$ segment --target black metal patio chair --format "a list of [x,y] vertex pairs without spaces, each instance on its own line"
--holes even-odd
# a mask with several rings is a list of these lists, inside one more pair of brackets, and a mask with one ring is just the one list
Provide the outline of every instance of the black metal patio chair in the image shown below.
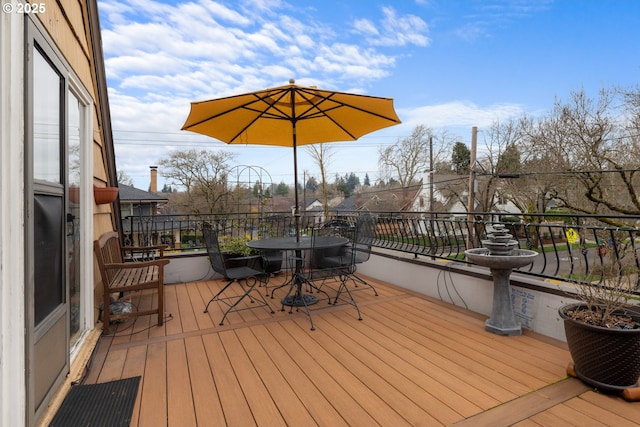
[[343,227],[338,229],[331,227],[324,227],[333,229],[342,236],[347,237],[351,240],[350,244],[344,248],[342,253],[337,257],[327,253],[324,259],[324,263],[344,264],[347,259],[352,261],[348,269],[344,268],[344,272],[352,282],[355,289],[359,288],[359,283],[373,290],[375,296],[379,295],[374,286],[356,274],[357,269],[357,265],[368,261],[370,257],[372,244],[375,232],[375,220],[370,214],[364,214],[357,219],[355,225],[347,229]]
[[347,250],[355,251],[354,256],[354,268],[350,275],[353,280],[356,287],[358,287],[358,283],[362,284],[372,289],[376,297],[378,293],[374,286],[356,274],[357,266],[369,260],[373,241],[375,234],[375,218],[368,214],[363,214],[356,220],[356,228],[354,238],[351,247]]
[[352,305],[357,310],[358,320],[363,320],[358,306],[347,284],[355,270],[356,251],[347,246],[328,248],[318,247],[315,243],[316,238],[323,236],[335,235],[335,231],[331,228],[322,228],[320,229],[314,229],[312,235],[312,245],[305,275],[307,281],[314,284],[314,288],[320,292],[327,293],[322,289],[326,284],[330,289],[332,281],[338,284],[333,302],[334,305],[340,302]]
[[[212,268],[215,272],[226,278],[227,282],[223,288],[213,296],[205,306],[204,313],[208,312],[209,307],[212,302],[218,301],[223,303],[229,307],[224,313],[219,325],[223,325],[226,317],[232,311],[239,311],[261,307],[267,307],[272,314],[275,312],[263,295],[256,287],[259,282],[263,282],[266,288],[269,278],[269,274],[262,269],[258,270],[261,262],[252,263],[230,268],[227,267],[220,248],[217,231],[212,228],[203,228],[203,234],[209,257]],[[226,296],[225,292],[235,281],[243,288],[244,292],[239,295],[232,295]],[[247,297],[253,305],[250,306],[238,306]],[[260,256],[252,257],[241,257],[247,261],[251,258],[255,258],[259,261]]]

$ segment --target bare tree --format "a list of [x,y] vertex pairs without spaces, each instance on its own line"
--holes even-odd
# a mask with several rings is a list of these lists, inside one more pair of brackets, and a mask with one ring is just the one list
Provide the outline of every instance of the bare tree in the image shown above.
[[[451,147],[455,138],[445,130],[435,135],[431,129],[423,125],[418,125],[413,130],[411,136],[400,139],[394,144],[386,147],[381,147],[379,151],[379,166],[383,175],[387,180],[396,179],[403,187],[407,187],[417,181],[425,171],[433,169],[438,164],[450,157]],[[433,146],[431,146],[430,138],[433,138]],[[433,156],[433,165],[430,163]]]
[[501,199],[510,201],[524,212],[529,203],[528,197],[531,193],[526,186],[524,181],[514,179],[522,170],[522,159],[524,155],[520,149],[522,134],[520,130],[520,121],[513,119],[505,121],[494,121],[489,128],[482,133],[485,138],[485,144],[484,155],[480,157],[478,161],[482,168],[484,174],[479,178],[483,185],[479,186],[479,194],[476,200],[480,201],[480,209],[485,212],[491,211]]
[[[522,155],[519,148],[521,137],[518,121],[512,119],[504,122],[494,121],[490,127],[482,132],[484,139],[484,146],[474,165],[468,165],[468,150],[463,143],[457,142],[452,153],[452,163],[458,173],[468,171],[468,166],[473,166],[476,173],[476,191],[474,199],[477,204],[474,209],[483,212],[493,211],[501,200],[511,200],[519,207],[526,204],[519,201],[517,197],[523,194],[522,188],[518,186],[519,181],[506,179],[517,176],[521,169],[521,159]],[[455,198],[469,210],[467,198],[468,183],[458,180],[450,180],[442,185],[450,198]]]
[[208,213],[224,211],[225,207],[224,199],[229,193],[227,186],[227,180],[230,168],[229,162],[234,158],[234,154],[222,151],[193,150],[173,151],[168,158],[160,160],[159,164],[163,167],[163,175],[184,190],[181,202],[186,211],[193,213]]
[[[640,187],[640,178],[637,167],[640,162],[639,137],[634,121],[638,121],[638,111],[634,110],[633,97],[626,98],[627,102],[621,102],[616,91],[602,89],[597,99],[590,98],[582,91],[573,92],[567,102],[556,100],[553,110],[545,117],[527,128],[528,148],[538,159],[545,159],[547,170],[557,174],[551,196],[560,200],[571,211],[593,214],[610,213],[634,215],[640,214],[640,199],[636,189]],[[617,220],[608,219],[611,224],[618,224]]]
[[123,185],[133,186],[133,181],[131,177],[124,171],[122,170],[118,170],[117,173],[117,180],[119,184],[125,184]]
[[324,143],[320,143],[306,146],[306,151],[315,161],[320,171],[321,179],[320,185],[321,191],[321,198],[325,218],[329,218],[328,192],[329,192],[327,179],[328,167],[331,161],[333,154],[332,147]]

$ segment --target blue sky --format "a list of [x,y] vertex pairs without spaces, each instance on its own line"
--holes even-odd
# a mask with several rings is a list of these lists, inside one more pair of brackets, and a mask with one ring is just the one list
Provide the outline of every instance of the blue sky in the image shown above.
[[[208,148],[236,153],[236,164],[265,168],[274,183],[293,183],[291,149],[256,146],[230,146],[180,129],[188,114],[191,102],[283,85],[292,77],[298,84],[392,98],[402,124],[366,136],[355,142],[334,143],[329,173],[343,175],[354,171],[362,179],[367,172],[372,180],[379,178],[378,149],[409,135],[414,127],[421,124],[440,132],[446,130],[458,140],[470,144],[472,126],[487,128],[492,122],[526,114],[536,117],[552,109],[555,97],[566,100],[572,91],[584,89],[589,95],[596,96],[599,89],[640,85],[640,1],[630,0],[330,0],[304,1],[264,0],[197,1],[103,0],[99,4],[117,167],[132,177],[137,188],[148,189],[150,167],[174,150]],[[318,176],[317,168],[303,149],[299,149],[299,170]],[[160,187],[165,182],[160,169]]]

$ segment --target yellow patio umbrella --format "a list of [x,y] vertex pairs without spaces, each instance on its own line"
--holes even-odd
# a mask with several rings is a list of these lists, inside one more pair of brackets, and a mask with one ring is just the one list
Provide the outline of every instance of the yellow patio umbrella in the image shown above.
[[191,131],[212,137],[229,144],[251,144],[293,147],[294,169],[296,237],[299,237],[299,213],[297,163],[297,147],[305,144],[356,140],[367,133],[400,123],[393,106],[393,99],[334,91],[295,85],[293,78],[288,85],[238,95],[191,103],[190,113],[181,129]]

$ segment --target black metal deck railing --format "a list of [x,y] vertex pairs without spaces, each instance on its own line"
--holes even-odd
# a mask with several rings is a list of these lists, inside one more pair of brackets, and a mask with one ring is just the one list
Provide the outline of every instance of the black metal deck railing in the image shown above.
[[[434,258],[467,262],[464,253],[466,249],[481,247],[489,226],[498,222],[505,224],[520,248],[535,250],[540,254],[530,266],[522,268],[519,272],[541,278],[602,281],[612,265],[618,266],[617,270],[633,278],[636,291],[640,291],[640,281],[637,277],[640,266],[638,247],[640,243],[639,232],[640,217],[616,216],[607,217],[630,225],[625,227],[613,227],[605,225],[597,217],[586,215],[547,214],[503,215],[492,213],[476,213],[471,217],[463,212],[455,214],[431,213],[366,212],[377,220],[373,247]],[[187,252],[203,249],[202,227],[216,227],[226,239],[240,238],[247,239],[295,235],[294,216],[285,211],[262,216],[254,213],[230,214],[132,216],[123,219],[123,232],[127,243],[139,245],[168,244],[174,252]],[[309,234],[312,228],[330,225],[346,228],[353,227],[360,212],[342,212],[325,219],[311,214],[302,215],[300,219],[300,234]]]

